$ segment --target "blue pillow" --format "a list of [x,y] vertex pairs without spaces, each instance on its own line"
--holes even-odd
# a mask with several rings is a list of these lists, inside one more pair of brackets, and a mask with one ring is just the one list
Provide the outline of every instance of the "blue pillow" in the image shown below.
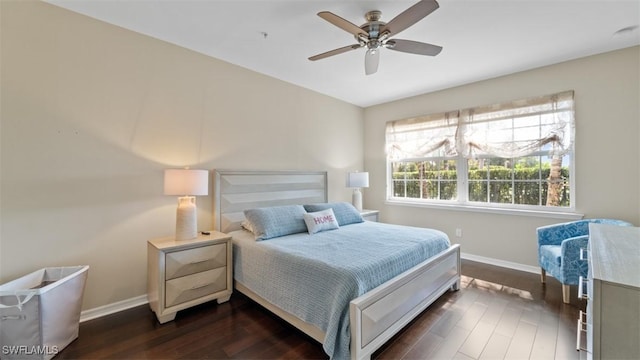
[[307,232],[307,228],[303,216],[306,212],[302,205],[290,205],[288,206],[283,206],[259,208],[245,210],[244,214],[251,227],[257,241],[303,232]]
[[364,221],[360,213],[351,203],[345,202],[337,202],[335,203],[320,203],[314,204],[304,205],[304,209],[308,212],[315,212],[325,210],[331,208],[333,211],[338,222],[339,226],[342,226],[354,223],[360,223]]

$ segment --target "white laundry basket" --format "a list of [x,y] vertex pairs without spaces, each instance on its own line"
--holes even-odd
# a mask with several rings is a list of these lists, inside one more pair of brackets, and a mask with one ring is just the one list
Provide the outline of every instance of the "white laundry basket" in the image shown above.
[[0,359],[50,359],[78,337],[79,322],[84,288],[88,272],[89,266],[73,266],[69,267],[52,267],[39,270],[7,283],[0,285]]

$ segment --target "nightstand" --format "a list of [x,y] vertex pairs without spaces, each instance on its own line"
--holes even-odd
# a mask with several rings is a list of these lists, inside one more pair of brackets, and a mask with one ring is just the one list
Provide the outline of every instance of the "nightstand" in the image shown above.
[[379,210],[368,210],[364,209],[359,212],[365,221],[371,221],[378,222],[378,220]]
[[172,237],[149,240],[147,248],[148,258],[148,298],[150,306],[160,323],[165,323],[174,319],[178,311],[215,299],[220,303],[228,301],[232,293],[232,248],[231,237],[221,232],[211,231],[209,235],[198,234],[197,239],[177,241]]

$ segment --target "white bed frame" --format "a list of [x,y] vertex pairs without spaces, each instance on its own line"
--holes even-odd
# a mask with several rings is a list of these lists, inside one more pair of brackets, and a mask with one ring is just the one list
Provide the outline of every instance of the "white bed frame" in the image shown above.
[[[386,342],[408,323],[448,290],[458,290],[460,286],[460,245],[453,245],[445,251],[419,264],[350,302],[351,359],[370,359],[372,353]],[[252,171],[216,170],[214,182],[214,219],[215,229],[224,232],[228,232],[239,229],[246,209],[258,207],[327,202],[327,172],[291,171]],[[237,281],[234,284],[236,289],[321,343],[324,343],[325,334],[321,329],[300,319],[269,302]]]

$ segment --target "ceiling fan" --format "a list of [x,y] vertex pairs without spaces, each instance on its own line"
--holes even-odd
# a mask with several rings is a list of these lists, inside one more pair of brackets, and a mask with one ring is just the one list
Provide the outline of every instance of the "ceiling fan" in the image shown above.
[[381,11],[376,10],[370,11],[365,14],[366,23],[360,27],[328,11],[319,12],[318,16],[353,35],[358,43],[342,47],[310,57],[309,60],[314,61],[364,47],[368,48],[365,55],[365,71],[366,75],[374,74],[378,69],[380,49],[385,48],[392,50],[421,55],[435,56],[442,50],[442,46],[408,40],[389,38],[396,35],[419,21],[437,9],[439,5],[436,0],[421,0],[397,16],[387,23],[380,21]]

